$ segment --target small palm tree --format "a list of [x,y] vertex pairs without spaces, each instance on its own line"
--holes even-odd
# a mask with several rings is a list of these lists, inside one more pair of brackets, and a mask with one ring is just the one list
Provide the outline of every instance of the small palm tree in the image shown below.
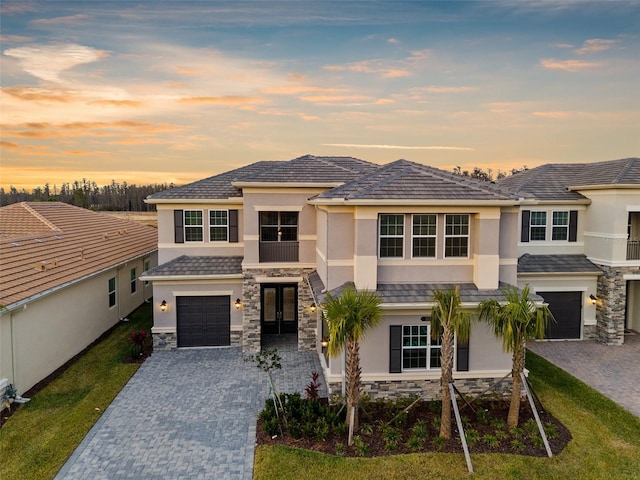
[[479,313],[480,319],[487,321],[497,338],[501,338],[504,351],[512,353],[512,393],[507,422],[510,427],[518,426],[522,384],[521,375],[524,369],[526,341],[533,339],[544,339],[545,330],[548,323],[553,317],[547,306],[536,305],[534,301],[529,298],[530,291],[529,284],[520,292],[516,287],[509,287],[503,290],[507,303],[500,303],[495,298],[482,302],[479,306]]
[[440,436],[447,440],[451,439],[452,433],[452,410],[449,386],[453,379],[454,347],[455,336],[462,343],[466,342],[469,337],[471,314],[462,311],[458,285],[454,290],[441,291],[437,289],[434,293],[434,304],[431,320],[431,335],[433,339],[441,338],[441,388],[442,406]]
[[338,298],[328,295],[328,299],[323,306],[325,312],[329,335],[328,354],[333,357],[339,355],[346,346],[346,364],[345,368],[346,380],[347,420],[348,425],[353,406],[355,407],[354,424],[354,430],[357,430],[359,423],[358,411],[360,394],[360,380],[361,372],[359,350],[359,342],[368,330],[379,324],[382,319],[381,300],[375,293],[367,290],[358,291],[352,287],[347,287]]

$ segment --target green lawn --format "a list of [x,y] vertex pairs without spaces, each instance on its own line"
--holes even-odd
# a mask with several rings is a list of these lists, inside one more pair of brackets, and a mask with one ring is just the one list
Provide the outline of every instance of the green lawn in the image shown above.
[[256,452],[254,480],[314,478],[349,479],[357,478],[398,479],[430,478],[441,479],[475,478],[480,479],[594,479],[638,479],[640,474],[640,419],[624,410],[608,399],[538,356],[528,353],[527,362],[533,386],[545,406],[570,429],[573,439],[565,450],[552,458],[537,458],[514,455],[471,455],[475,474],[468,474],[463,454],[415,454],[373,458],[346,458],[283,447],[258,447]]
[[151,304],[146,304],[131,315],[129,322],[118,325],[109,336],[88,350],[62,374],[32,398],[30,402],[22,406],[11,416],[0,430],[0,476],[1,480],[24,479],[36,480],[53,478],[96,421],[138,368],[140,365],[121,362],[130,350],[128,339],[131,331],[145,328],[149,333],[152,323]]

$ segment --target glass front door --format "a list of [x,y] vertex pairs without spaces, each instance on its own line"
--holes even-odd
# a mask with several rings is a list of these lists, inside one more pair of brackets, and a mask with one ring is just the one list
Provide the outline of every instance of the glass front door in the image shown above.
[[261,285],[261,312],[262,334],[272,334],[297,333],[297,285],[279,284]]

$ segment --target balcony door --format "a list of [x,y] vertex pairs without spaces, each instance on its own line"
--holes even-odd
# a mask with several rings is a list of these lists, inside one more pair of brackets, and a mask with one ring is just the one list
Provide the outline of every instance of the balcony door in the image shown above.
[[271,284],[261,286],[261,321],[263,334],[274,334],[297,333],[297,285],[293,284]]

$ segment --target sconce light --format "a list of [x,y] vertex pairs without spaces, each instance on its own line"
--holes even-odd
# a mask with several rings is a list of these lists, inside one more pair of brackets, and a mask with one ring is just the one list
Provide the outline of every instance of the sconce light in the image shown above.
[[323,348],[327,348],[328,344],[329,344],[329,340],[325,338],[323,338],[320,343],[322,347]]
[[160,308],[162,312],[165,312],[167,310],[168,306],[168,305],[166,301],[167,300],[163,300],[160,305]]
[[315,303],[311,304],[309,308],[312,313],[315,313],[317,309],[317,307]]
[[242,304],[242,303],[240,299],[241,298],[237,298],[234,304],[234,305],[237,311],[238,310],[241,308]]
[[592,304],[596,306],[597,298],[595,295],[591,294],[589,298],[590,298]]

